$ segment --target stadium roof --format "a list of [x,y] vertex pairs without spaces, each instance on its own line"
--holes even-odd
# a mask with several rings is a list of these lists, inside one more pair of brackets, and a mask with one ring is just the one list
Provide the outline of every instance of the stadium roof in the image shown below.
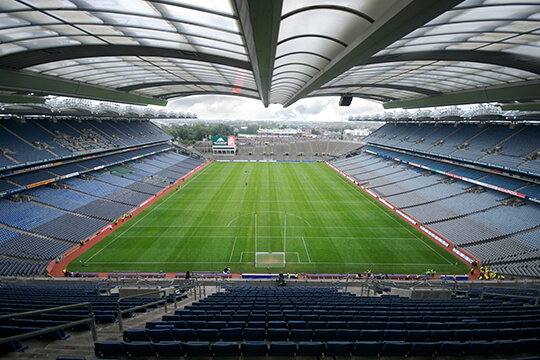
[[347,95],[382,102],[386,108],[437,106],[490,102],[502,103],[508,109],[540,109],[540,1],[456,0],[435,1],[431,0],[229,0],[1,0],[0,5],[0,102],[43,102],[46,95],[59,95],[126,103],[165,105],[167,100],[200,94],[230,94],[260,99],[266,107],[274,102],[287,106],[305,97]]

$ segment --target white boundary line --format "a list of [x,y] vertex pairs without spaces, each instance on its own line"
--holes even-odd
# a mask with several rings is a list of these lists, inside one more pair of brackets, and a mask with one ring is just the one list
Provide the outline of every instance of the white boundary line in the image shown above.
[[287,227],[286,226],[287,214],[285,211],[284,218],[284,245],[283,243],[284,247],[283,252],[286,253],[286,231]]
[[229,262],[231,262],[233,255],[235,247],[236,241],[237,241],[237,237],[236,236],[233,244],[233,248],[232,248],[229,260]]
[[413,237],[419,240],[427,247],[436,254],[444,260],[449,264],[453,264],[450,261],[445,258],[439,253],[425,242],[423,241],[421,237],[419,237],[413,233],[405,226],[398,221],[387,213],[386,211],[383,211],[384,214],[390,218],[395,222],[401,227],[411,234]]
[[255,213],[255,253],[257,253],[257,213]]
[[[192,262],[189,261],[185,262],[95,262],[92,264],[228,264],[229,262],[218,261],[208,262]],[[362,262],[358,263],[352,262],[314,262],[310,263],[306,262],[298,262],[298,264],[325,265],[338,265],[342,264],[349,265],[381,265],[388,266],[395,265],[395,263],[384,263]],[[425,264],[411,263],[402,263],[402,265],[412,266],[416,265],[421,266],[453,266],[453,264],[437,264],[429,263]],[[297,254],[298,259],[299,257],[298,252],[288,252],[292,254]],[[243,263],[247,264],[248,262],[239,261],[233,263]],[[247,253],[254,253],[252,252],[242,252],[242,254]]]
[[[85,263],[87,263],[102,251],[121,237],[133,226],[135,226],[141,221],[164,204],[176,193],[175,191],[171,191],[169,196],[163,199],[163,201],[133,224],[134,225],[128,226],[126,226],[126,228],[120,235],[116,237],[110,242],[85,261]],[[207,167],[205,167],[195,174],[193,177],[194,178],[200,175],[200,173]],[[94,263],[97,264],[99,263]]]
[[[304,246],[308,259],[309,263],[311,263],[310,255],[309,254],[306,244],[304,237],[302,237],[302,239]],[[300,263],[300,260],[299,261]]]

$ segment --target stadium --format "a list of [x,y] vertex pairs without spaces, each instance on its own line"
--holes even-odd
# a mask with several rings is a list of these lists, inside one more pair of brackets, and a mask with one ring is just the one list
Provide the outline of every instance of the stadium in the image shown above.
[[[540,73],[538,1],[490,1],[486,0],[320,1],[58,0],[3,0],[0,6],[0,356],[21,359],[231,358],[266,357],[413,358],[538,359],[540,344]],[[220,95],[259,100],[266,108],[276,103],[288,108],[300,100],[332,97],[344,108],[359,98],[384,105],[385,113],[350,115],[348,122],[385,123],[359,142],[298,137],[293,133],[277,138],[266,130],[256,143],[241,143],[233,136],[217,133],[210,149],[185,146],[156,124],[156,120],[194,118],[193,114],[165,109],[172,100],[193,96]]]

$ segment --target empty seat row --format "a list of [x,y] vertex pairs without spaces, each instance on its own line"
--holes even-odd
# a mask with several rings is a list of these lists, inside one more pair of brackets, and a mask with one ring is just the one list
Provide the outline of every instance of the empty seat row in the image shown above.
[[[270,323],[277,321],[283,321],[287,322],[294,321],[340,321],[347,322],[351,321],[370,322],[398,322],[406,325],[409,322],[437,323],[466,322],[473,320],[480,323],[489,322],[507,322],[540,321],[540,313],[536,314],[527,314],[524,310],[522,315],[491,316],[477,315],[464,313],[460,316],[443,316],[429,315],[423,316],[394,314],[389,316],[349,315],[321,315],[315,314],[279,313],[252,313],[214,314],[194,315],[196,314],[182,315],[165,315],[162,320],[167,321],[243,321],[247,322],[252,321],[262,321]],[[467,323],[462,326],[466,327]],[[522,326],[518,324],[514,326]]]
[[239,327],[221,328],[172,328],[172,325],[160,325],[151,329],[128,329],[123,332],[123,338],[125,342],[142,341],[151,341],[155,342],[170,341],[253,341],[282,341],[286,340],[297,341],[382,341],[397,340],[409,342],[418,342],[450,340],[463,342],[473,340],[482,340],[489,341],[496,340],[528,338],[540,338],[540,327],[522,328],[485,329],[435,330],[426,330],[366,329],[339,329],[321,328],[317,329],[297,328],[290,329],[286,328],[243,328]]
[[476,321],[432,322],[422,322],[376,321],[326,321],[322,320],[310,321],[300,320],[278,321],[244,321],[240,320],[222,321],[185,320],[171,321],[150,321],[146,323],[146,328],[153,328],[157,326],[169,325],[173,328],[192,328],[197,329],[206,328],[217,329],[234,327],[247,328],[260,328],[315,329],[327,328],[334,329],[383,329],[422,330],[490,329],[540,327],[540,319],[535,320],[513,321],[500,321],[480,322]]
[[348,341],[329,342],[311,341],[301,341],[297,343],[290,341],[273,341],[269,343],[262,341],[245,341],[240,343],[233,341],[216,342],[212,344],[207,341],[189,341],[185,342],[173,341],[156,343],[144,341],[134,342],[119,342],[113,341],[96,342],[94,347],[95,355],[101,357],[120,357],[124,356],[135,357],[175,357],[187,355],[188,357],[205,356],[296,356],[351,356],[432,356],[437,355],[450,356],[524,353],[537,353],[540,349],[540,339],[523,339],[521,340],[503,340],[494,342],[478,341],[459,342],[449,341],[413,343],[398,341],[375,342],[371,341],[352,342]]

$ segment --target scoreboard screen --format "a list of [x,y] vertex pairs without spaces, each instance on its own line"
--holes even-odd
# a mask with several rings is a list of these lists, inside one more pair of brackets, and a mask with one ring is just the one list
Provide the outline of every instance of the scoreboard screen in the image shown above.
[[218,151],[220,153],[234,153],[236,150],[236,140],[235,136],[213,136],[212,140],[212,144],[213,150],[214,152]]

